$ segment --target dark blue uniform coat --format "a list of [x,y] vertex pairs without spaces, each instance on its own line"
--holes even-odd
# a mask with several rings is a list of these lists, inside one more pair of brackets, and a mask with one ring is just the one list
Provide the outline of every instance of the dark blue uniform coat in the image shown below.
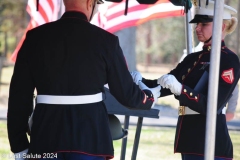
[[[210,56],[211,46],[204,46],[202,51],[190,54],[169,73],[175,76],[179,82],[183,84],[182,91],[180,96],[175,96],[179,101],[179,106],[187,106],[191,109],[200,113],[195,115],[185,115],[179,116],[177,126],[175,138],[175,145],[174,152],[178,152],[188,154],[192,154],[203,155],[204,153],[205,140],[206,120],[208,89],[208,83],[202,86],[201,91],[202,92],[194,90],[195,87],[201,78],[204,72],[209,72],[209,65],[211,65]],[[229,98],[239,79],[239,69],[240,67],[239,60],[236,54],[231,51],[225,46],[224,42],[222,42],[221,50],[220,65],[218,96],[218,105],[217,107],[220,111],[222,106],[223,107],[227,100]],[[233,148],[231,140],[229,136],[225,115],[221,113],[217,115],[216,132],[215,156],[222,157],[233,158]],[[151,80],[143,79],[144,83],[149,87],[153,87],[157,85],[157,80]],[[161,97],[166,96],[172,94],[169,89],[161,89]]]
[[137,109],[150,109],[152,104],[152,100],[146,99],[145,95],[133,81],[128,69],[117,37],[89,23],[85,15],[79,12],[66,12],[60,20],[40,26],[28,32],[25,40],[18,54],[11,82],[10,89],[8,116],[8,133],[11,149],[15,153],[23,150],[29,147],[29,153],[36,154],[59,152],[70,152],[85,153],[91,155],[105,156],[109,158],[113,157],[114,151],[108,121],[108,115],[104,103],[102,102],[87,104],[65,105],[36,104],[33,117],[33,124],[30,139],[30,145],[26,134],[29,116],[32,110],[32,99],[35,87],[38,95],[89,95],[104,92],[104,84],[108,83],[112,95],[125,106]]

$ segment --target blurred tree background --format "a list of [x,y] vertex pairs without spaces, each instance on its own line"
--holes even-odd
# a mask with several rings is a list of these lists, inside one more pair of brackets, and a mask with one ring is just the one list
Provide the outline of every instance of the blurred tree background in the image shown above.
[[26,11],[26,8],[27,0],[0,0],[0,51],[3,56],[7,56],[9,57],[14,50],[18,42],[22,36],[25,30],[29,20],[28,15]]
[[185,27],[184,16],[180,17],[177,17],[158,19],[150,21],[139,26],[137,26],[136,41],[137,39],[136,45],[137,63],[141,63],[149,65],[159,64],[164,63],[168,63],[173,64],[177,62],[181,56],[185,47]]
[[[145,23],[136,27],[136,62],[147,65],[174,64],[178,62],[183,53],[183,51],[186,47],[185,40],[185,29],[184,14],[183,16],[177,17],[158,19],[153,20]],[[0,53],[6,57],[10,57],[19,41],[24,33],[30,18],[26,10],[27,0],[0,0]],[[240,33],[238,24],[237,30],[234,31],[232,35],[227,37],[226,40],[227,46],[234,51],[239,55],[240,55],[239,43]],[[225,3],[230,5],[239,11],[240,1],[238,0],[225,0]],[[198,43],[195,37],[195,47]],[[240,19],[239,14],[238,12],[238,19]]]

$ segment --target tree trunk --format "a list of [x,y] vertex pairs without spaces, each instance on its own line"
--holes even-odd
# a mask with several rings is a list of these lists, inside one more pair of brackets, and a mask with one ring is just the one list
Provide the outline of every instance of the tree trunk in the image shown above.
[[136,43],[136,27],[130,27],[114,33],[119,38],[121,49],[122,47],[123,53],[124,54],[128,67],[129,71],[133,71],[136,70],[136,53],[135,49]]
[[225,0],[225,4],[228,5],[230,4],[230,0]]
[[8,39],[8,33],[6,32],[4,32],[4,42],[5,46],[4,47],[4,51],[3,55],[0,56],[6,56],[8,52],[8,41],[7,43]]
[[151,23],[149,22],[148,21],[147,26],[146,30],[147,28],[147,33],[146,37],[147,43],[146,41],[147,45],[147,53],[145,55],[145,72],[148,72],[148,68],[151,62],[151,57],[150,48],[152,43],[151,40]]

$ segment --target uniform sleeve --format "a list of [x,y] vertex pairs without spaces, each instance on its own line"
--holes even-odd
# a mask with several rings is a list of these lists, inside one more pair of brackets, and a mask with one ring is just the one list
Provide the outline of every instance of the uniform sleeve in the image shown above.
[[[218,96],[218,103],[217,108],[219,112],[226,103],[227,103],[228,99],[231,95],[239,79],[239,70],[240,66],[238,57],[234,54],[228,54],[228,56],[224,56],[224,58],[221,58],[219,79]],[[181,94],[179,97],[180,104],[183,105],[187,106],[192,109],[202,114],[206,114],[207,108],[207,99],[208,95],[204,95],[187,86],[188,85],[183,85]]]
[[233,113],[237,110],[236,109],[238,101],[239,93],[239,85],[237,85],[234,90],[233,89],[232,95],[228,102],[227,111],[225,112],[229,113]]
[[[180,83],[181,83],[181,80],[177,78],[181,76],[179,76],[179,71],[182,70],[183,66],[184,68],[185,66],[191,59],[192,55],[189,55],[185,57],[184,60],[179,63],[178,64],[175,68],[168,73],[169,74],[171,74],[175,76]],[[142,80],[144,84],[145,84],[150,88],[156,87],[158,85],[157,83],[157,79],[153,80],[151,80],[143,78]],[[161,89],[161,93],[160,97],[162,97],[174,94],[169,90],[171,89],[163,88]],[[176,95],[175,98],[178,98]]]
[[28,61],[28,55],[31,51],[31,42],[29,38],[29,34],[27,34],[26,38],[23,44],[18,53],[17,59],[15,65],[10,85],[7,120],[8,136],[12,152],[16,153],[25,150],[29,145],[28,139],[26,134],[28,127],[28,119],[33,109],[33,99],[34,85],[32,77],[30,71],[30,67]]
[[114,44],[113,48],[110,54],[110,57],[108,70],[108,74],[107,78],[109,87],[111,93],[119,102],[127,107],[133,108],[136,109],[150,109],[152,105],[153,101],[149,99],[146,98],[146,96],[143,91],[140,90],[138,86],[134,83],[130,74],[128,70],[126,62],[124,56],[120,47],[119,42],[117,37],[114,37],[117,39],[113,39],[112,44]]

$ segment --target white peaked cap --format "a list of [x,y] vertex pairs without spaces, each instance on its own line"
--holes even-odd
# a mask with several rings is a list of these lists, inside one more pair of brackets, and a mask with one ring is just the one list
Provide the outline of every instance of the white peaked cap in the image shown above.
[[[195,15],[203,15],[214,16],[214,1],[209,1],[209,3],[206,7],[204,3],[202,3],[201,7],[199,7],[198,2],[198,0],[192,0],[193,2],[194,7],[195,5]],[[223,19],[231,19],[232,15],[236,14],[237,12],[237,10],[229,6],[224,4]]]

